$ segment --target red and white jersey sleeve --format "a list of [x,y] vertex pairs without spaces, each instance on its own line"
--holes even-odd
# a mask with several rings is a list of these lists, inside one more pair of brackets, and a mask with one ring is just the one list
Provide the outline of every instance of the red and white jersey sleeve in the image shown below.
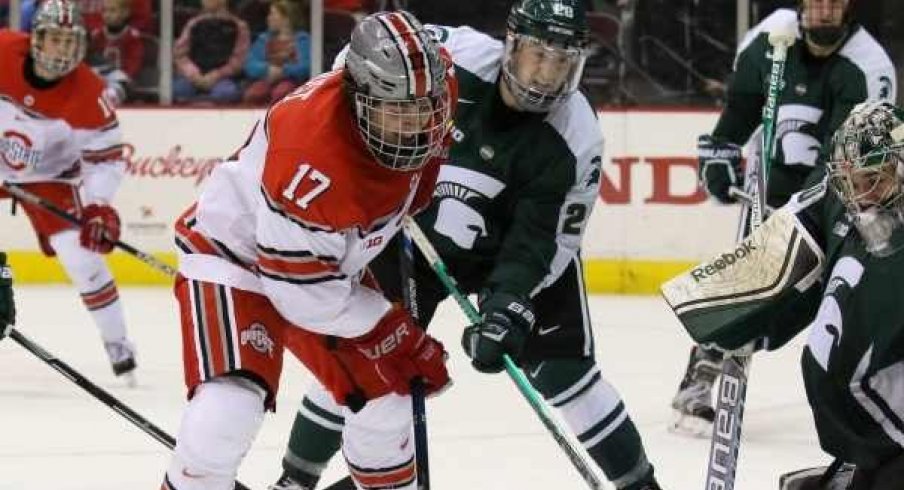
[[336,72],[315,79],[273,107],[263,121],[258,123],[242,149],[234,157],[216,169],[208,179],[196,207],[181,221],[194,231],[176,238],[183,252],[180,258],[180,272],[187,277],[221,283],[266,295],[284,318],[303,328],[320,334],[353,337],[365,334],[390,310],[391,304],[377,291],[360,283],[365,268],[401,227],[402,216],[410,212],[422,179],[430,179],[440,162],[431,162],[423,172],[398,172],[377,165],[361,141],[341,87],[341,74]]
[[80,150],[76,143],[73,129],[62,120],[45,118],[22,109],[8,99],[0,98],[0,179],[7,182],[20,183],[55,181],[73,181],[78,174],[80,162]]

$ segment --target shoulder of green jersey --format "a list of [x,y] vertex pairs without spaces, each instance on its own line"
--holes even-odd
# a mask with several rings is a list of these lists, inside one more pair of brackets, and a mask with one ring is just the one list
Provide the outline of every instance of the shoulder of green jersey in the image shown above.
[[859,27],[856,31],[839,51],[838,55],[847,59],[864,75],[867,88],[867,96],[869,100],[883,99],[894,103],[896,95],[896,74],[894,66],[886,51],[866,29]]
[[546,121],[563,139],[572,157],[576,159],[579,175],[584,166],[588,165],[603,152],[603,134],[595,111],[586,97],[580,92],[575,92],[562,104],[547,115]]
[[488,82],[495,82],[498,77],[503,51],[503,43],[468,26],[453,27],[434,25],[428,25],[427,27],[448,51],[457,67],[463,69]]
[[776,29],[782,29],[789,28],[796,32],[799,39],[800,37],[798,15],[796,11],[792,9],[778,9],[749,30],[738,45],[735,62],[737,64],[737,57],[745,50],[762,34],[767,34]]

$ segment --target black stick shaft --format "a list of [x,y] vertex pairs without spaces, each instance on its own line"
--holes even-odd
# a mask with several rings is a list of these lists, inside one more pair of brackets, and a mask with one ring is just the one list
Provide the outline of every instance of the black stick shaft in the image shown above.
[[[162,429],[142,416],[118,399],[89,380],[69,365],[52,354],[36,343],[26,337],[17,330],[13,329],[9,336],[14,341],[101,402],[106,405],[153,438],[171,450],[175,448],[176,440]],[[235,482],[235,490],[250,490],[243,483]]]
[[[61,209],[52,203],[15,185],[3,182],[2,187],[18,199],[41,207],[58,217],[81,227],[82,223],[78,218],[67,212]],[[152,267],[170,276],[175,276],[177,272],[174,268],[158,259],[152,255],[142,251],[120,240],[115,240],[114,245]]]

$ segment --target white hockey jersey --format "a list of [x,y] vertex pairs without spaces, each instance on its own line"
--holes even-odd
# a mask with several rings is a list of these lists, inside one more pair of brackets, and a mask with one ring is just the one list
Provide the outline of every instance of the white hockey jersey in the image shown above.
[[19,107],[8,99],[0,97],[0,165],[0,179],[7,182],[16,183],[42,182],[59,180],[70,181],[79,174],[81,162],[81,150],[77,145],[73,129],[64,121],[57,119],[48,119]]
[[207,181],[197,202],[178,220],[176,243],[180,250],[179,272],[187,278],[221,284],[265,295],[285,319],[312,332],[354,338],[368,332],[392,307],[379,291],[360,283],[363,270],[401,227],[401,217],[428,203],[439,167],[438,159],[430,162],[421,171],[401,172],[378,166],[360,138],[342,86],[342,72],[332,72],[316,78],[272,107],[266,116],[256,124],[244,146],[230,160],[216,168]]

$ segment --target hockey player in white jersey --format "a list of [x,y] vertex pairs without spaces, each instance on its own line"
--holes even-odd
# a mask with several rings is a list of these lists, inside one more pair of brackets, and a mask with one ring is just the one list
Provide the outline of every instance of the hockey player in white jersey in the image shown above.
[[[475,369],[491,374],[502,370],[502,354],[509,354],[522,367],[530,382],[561,415],[601,470],[617,489],[652,490],[659,488],[639,433],[619,392],[607,380],[595,358],[593,332],[583,280],[580,248],[586,223],[597,200],[601,176],[603,136],[593,107],[578,90],[590,34],[581,2],[572,0],[518,0],[510,11],[507,40],[503,43],[467,27],[428,26],[452,55],[461,91],[449,161],[443,165],[430,206],[416,218],[465,292],[479,294],[482,322],[465,328],[462,344]],[[283,461],[284,472],[275,487],[281,490],[312,490],[331,456],[338,451],[346,414],[316,385],[302,402]],[[415,260],[414,273],[419,318],[426,325],[447,293],[425,261]],[[370,267],[389,298],[402,298],[397,243],[390,244]],[[349,471],[360,489],[396,488],[408,484],[405,472],[376,467],[353,467]],[[498,481],[486,481],[486,488],[505,488],[506,474],[500,472]],[[463,326],[432,323],[430,329],[450,328],[459,332]],[[347,434],[341,440],[344,448],[356,441]]]
[[[779,9],[748,32],[739,47],[733,75],[728,88],[726,105],[712,134],[701,136],[698,141],[700,178],[708,194],[721,203],[735,203],[731,188],[744,188],[745,178],[741,165],[742,145],[761,134],[755,131],[760,124],[772,60],[768,39],[769,31],[789,27],[798,33],[798,39],[789,50],[785,68],[783,89],[779,95],[775,151],[768,174],[767,204],[774,209],[782,206],[793,193],[800,190],[807,177],[816,167],[820,147],[826,143],[854,106],[863,101],[895,101],[897,88],[895,70],[888,56],[876,40],[852,18],[850,0],[799,0],[797,9]],[[680,433],[697,435],[709,433],[714,414],[712,391],[714,381],[721,369],[721,355],[694,346],[686,370],[671,404],[677,415],[670,427]],[[759,145],[755,144],[750,158],[758,159]],[[749,161],[746,168],[755,168],[757,163]]]
[[[20,203],[33,227],[43,252],[59,259],[98,327],[114,373],[134,383],[132,372],[136,366],[133,346],[127,337],[123,307],[113,278],[101,255],[111,251],[120,233],[120,218],[111,203],[125,172],[121,131],[114,111],[103,96],[104,84],[82,61],[87,43],[85,29],[76,3],[71,0],[45,0],[36,11],[31,35],[0,30],[0,177],[7,184],[17,185],[80,218],[83,223],[80,228],[31,203]],[[0,199],[10,196],[0,188]]]
[[412,444],[405,444],[411,407],[408,395],[411,380],[421,377],[429,394],[448,385],[444,347],[416,325],[403,307],[387,300],[364,269],[401,227],[402,218],[428,204],[441,160],[445,158],[451,118],[457,96],[451,62],[414,17],[401,11],[367,16],[352,31],[350,53],[342,69],[320,75],[271,107],[234,157],[213,171],[196,202],[177,223],[177,244],[180,249],[179,272],[175,288],[181,314],[185,380],[190,400],[184,413],[174,454],[161,487],[166,490],[231,490],[238,467],[256,435],[266,410],[274,410],[285,349],[293,353],[325,388],[331,402],[349,409],[347,429],[359,437],[343,451],[350,467],[399,467],[404,471],[413,454]]

